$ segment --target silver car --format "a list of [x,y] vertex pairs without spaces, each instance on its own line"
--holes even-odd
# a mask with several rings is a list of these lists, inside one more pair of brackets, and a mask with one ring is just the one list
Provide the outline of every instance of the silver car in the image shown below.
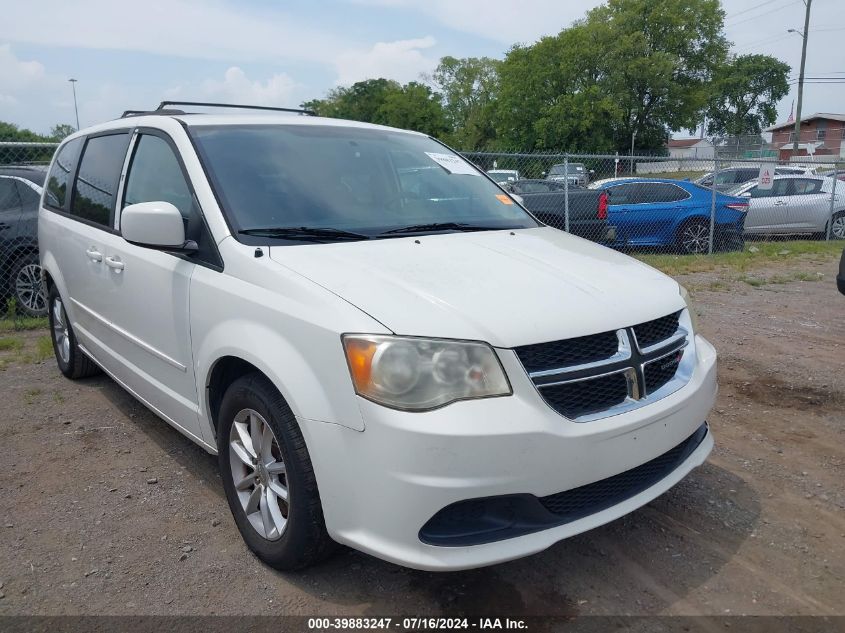
[[[845,240],[845,183],[837,182],[834,192],[834,179],[808,175],[775,175],[771,189],[760,189],[756,180],[745,183],[728,192],[732,195],[750,198],[745,224],[745,234],[811,234],[826,235],[830,223],[831,238]],[[832,192],[834,197],[831,213],[831,200]]]

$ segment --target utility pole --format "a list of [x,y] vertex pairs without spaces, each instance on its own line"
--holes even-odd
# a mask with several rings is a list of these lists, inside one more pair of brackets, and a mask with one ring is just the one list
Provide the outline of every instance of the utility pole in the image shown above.
[[805,12],[804,29],[802,33],[793,28],[788,31],[798,33],[802,38],[802,50],[798,85],[797,108],[794,127],[792,156],[795,157],[798,152],[802,112],[802,105],[806,55],[811,6],[812,0],[804,0],[806,9]]
[[[73,91],[74,105],[76,120],[76,128],[78,132],[80,128],[80,125],[78,113],[77,100],[75,88],[75,84],[78,80],[74,78],[71,78],[67,81],[71,82]],[[803,71],[803,65],[802,67],[802,73]]]

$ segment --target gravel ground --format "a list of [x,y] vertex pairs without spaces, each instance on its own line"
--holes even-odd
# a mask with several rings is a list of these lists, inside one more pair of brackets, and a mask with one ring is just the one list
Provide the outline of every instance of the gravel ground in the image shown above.
[[[734,271],[699,273],[680,278],[692,290],[701,314],[701,329],[720,351],[720,395],[710,421],[718,444],[709,461],[668,493],[633,514],[528,558],[482,570],[435,574],[404,569],[349,550],[318,567],[296,574],[281,574],[261,564],[246,549],[229,514],[214,459],[151,414],[107,377],[71,382],[61,377],[52,358],[39,362],[15,350],[0,351],[0,398],[0,437],[0,614],[245,614],[450,615],[705,614],[845,614],[845,406],[845,300],[834,286],[834,259],[797,260],[742,278]],[[24,333],[25,350],[35,350],[44,332]]]

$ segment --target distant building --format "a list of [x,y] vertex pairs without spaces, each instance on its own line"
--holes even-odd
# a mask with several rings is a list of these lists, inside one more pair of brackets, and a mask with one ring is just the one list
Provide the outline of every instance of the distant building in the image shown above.
[[712,159],[714,156],[714,151],[713,144],[707,139],[691,138],[685,139],[669,139],[667,143],[667,147],[670,158],[677,159]]
[[[845,128],[845,114],[823,113],[816,113],[801,118],[798,151],[794,156],[813,156],[817,157],[830,156],[845,158],[845,136],[843,132]],[[793,157],[794,129],[794,120],[765,128],[764,132],[772,132],[772,145],[777,151],[779,160],[788,160]]]

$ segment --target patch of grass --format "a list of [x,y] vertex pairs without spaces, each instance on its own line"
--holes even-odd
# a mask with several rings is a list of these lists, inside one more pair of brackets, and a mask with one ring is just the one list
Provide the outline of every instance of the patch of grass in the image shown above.
[[31,405],[35,403],[36,399],[42,394],[41,390],[37,388],[33,389],[30,389],[26,391],[24,395],[24,399],[27,405]]
[[775,275],[768,277],[752,277],[745,275],[738,277],[737,281],[743,282],[753,287],[760,287],[766,285],[774,285],[795,282],[820,281],[825,277],[822,273],[809,273],[801,271],[798,271],[784,275]]
[[845,245],[842,241],[823,241],[801,240],[800,241],[758,242],[748,243],[743,251],[720,253],[711,255],[639,254],[633,254],[636,258],[670,275],[682,275],[691,273],[712,271],[718,268],[730,268],[740,272],[767,265],[774,262],[800,257],[815,260],[826,259],[840,255]]
[[39,337],[36,341],[36,346],[33,355],[33,360],[37,363],[45,360],[53,355],[53,349],[51,336],[47,335]]
[[646,178],[650,177],[657,178],[663,178],[679,180],[688,180],[693,181],[704,175],[708,171],[674,171],[676,172],[671,172],[648,174],[641,174],[638,176]]
[[0,351],[18,351],[24,347],[24,340],[20,338],[14,337],[4,337],[0,339]]
[[48,319],[45,317],[38,318],[34,317],[23,317],[17,316],[13,318],[0,318],[0,332],[25,331],[41,329],[45,329],[49,327]]

